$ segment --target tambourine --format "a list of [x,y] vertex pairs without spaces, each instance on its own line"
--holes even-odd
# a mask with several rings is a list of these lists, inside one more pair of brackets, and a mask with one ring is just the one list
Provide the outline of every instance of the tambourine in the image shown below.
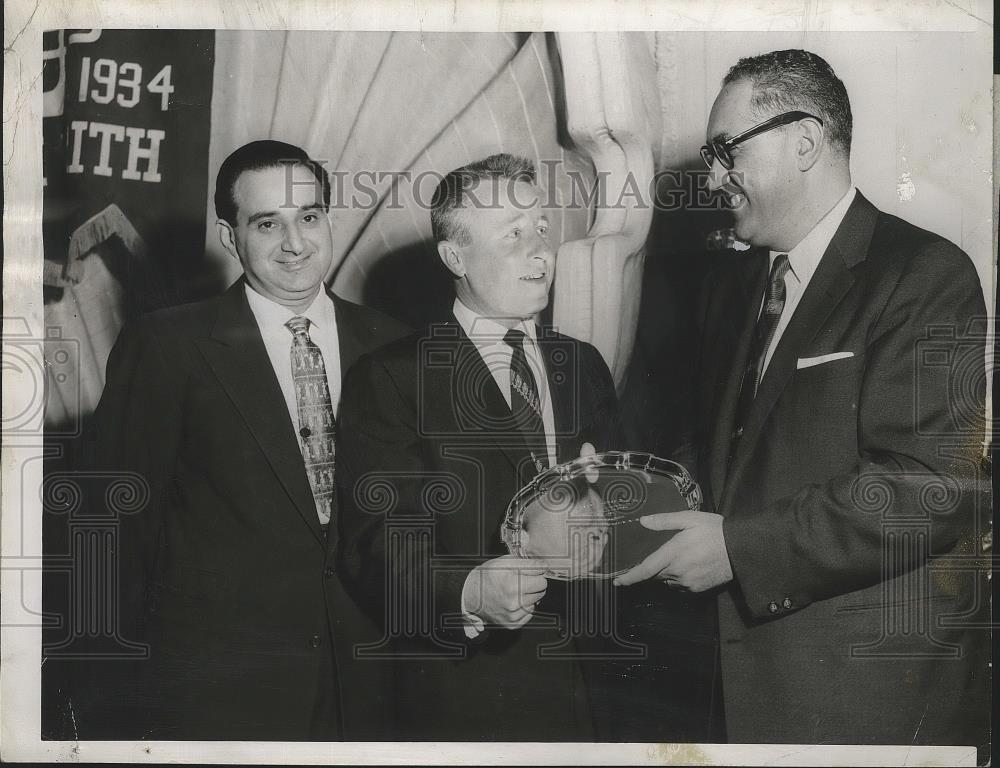
[[548,578],[564,580],[613,578],[639,563],[673,535],[673,531],[658,532],[643,527],[639,521],[640,516],[654,513],[701,509],[701,488],[682,465],[647,453],[610,451],[576,459],[543,471],[517,493],[509,503],[500,536],[512,555],[544,561]]

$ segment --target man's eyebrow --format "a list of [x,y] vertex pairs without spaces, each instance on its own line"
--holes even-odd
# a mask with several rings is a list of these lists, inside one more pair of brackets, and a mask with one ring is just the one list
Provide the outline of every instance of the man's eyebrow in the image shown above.
[[730,134],[726,131],[723,131],[718,133],[711,137],[710,142],[725,143],[730,138]]
[[505,225],[510,225],[524,221],[527,217],[526,212],[520,209],[516,209],[511,211],[505,212],[501,220]]
[[265,218],[275,217],[278,215],[276,211],[264,211],[255,213],[249,216],[247,222],[249,224],[253,223],[258,220]]
[[[263,211],[252,214],[248,218],[247,223],[251,224],[258,220],[265,218],[277,217],[279,215],[277,211]],[[324,210],[325,208],[324,203],[316,202],[301,206],[298,209],[299,212],[319,209]]]

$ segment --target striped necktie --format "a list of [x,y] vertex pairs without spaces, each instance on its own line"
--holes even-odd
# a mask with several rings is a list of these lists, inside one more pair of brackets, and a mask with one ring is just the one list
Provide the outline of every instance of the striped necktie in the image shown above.
[[335,503],[334,468],[336,428],[331,396],[322,353],[309,336],[310,319],[302,316],[295,316],[284,324],[293,334],[291,349],[291,370],[298,416],[300,446],[308,479],[315,501],[320,522],[325,532],[330,521]]
[[731,462],[743,433],[744,426],[761,380],[761,371],[785,305],[786,293],[784,278],[790,267],[788,255],[782,252],[775,259],[771,267],[763,305],[755,328],[751,351],[741,386],[729,458]]
[[504,341],[512,350],[510,369],[510,389],[512,414],[519,429],[523,433],[531,451],[538,471],[548,467],[548,449],[541,409],[541,403],[537,385],[528,363],[523,345],[525,333],[517,329],[511,329],[504,335]]

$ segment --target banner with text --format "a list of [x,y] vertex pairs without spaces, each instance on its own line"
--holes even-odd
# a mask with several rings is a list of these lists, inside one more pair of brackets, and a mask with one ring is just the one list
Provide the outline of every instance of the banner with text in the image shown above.
[[211,284],[204,260],[205,217],[208,189],[207,169],[215,50],[214,31],[185,31],[72,29],[43,33],[43,217],[46,380],[44,422],[47,439],[76,435],[102,395],[106,360],[125,320],[138,312],[188,301],[207,293]]
[[157,30],[58,30],[43,34],[43,154],[45,278],[49,298],[58,298],[66,285],[76,285],[83,279],[85,258],[98,253],[113,276],[126,287],[127,300],[145,308],[175,303],[197,293],[203,260],[207,182],[207,165],[214,56],[214,31],[174,31],[169,35]]

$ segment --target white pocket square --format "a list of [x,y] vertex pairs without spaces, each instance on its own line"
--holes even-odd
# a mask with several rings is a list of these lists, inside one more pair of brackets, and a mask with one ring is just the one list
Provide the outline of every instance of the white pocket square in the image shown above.
[[853,352],[848,351],[832,353],[815,357],[803,358],[799,358],[797,362],[797,369],[802,369],[811,367],[837,360],[849,358],[854,356]]

